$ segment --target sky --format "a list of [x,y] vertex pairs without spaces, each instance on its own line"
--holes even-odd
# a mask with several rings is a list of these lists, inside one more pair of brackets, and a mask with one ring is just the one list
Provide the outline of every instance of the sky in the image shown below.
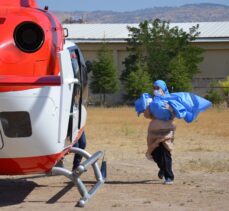
[[210,3],[214,3],[228,5],[229,7],[229,0],[37,0],[39,6],[43,8],[45,5],[49,5],[50,10],[63,11],[91,11],[100,10],[125,11],[131,11],[141,9],[157,7],[172,6],[180,6],[186,4]]

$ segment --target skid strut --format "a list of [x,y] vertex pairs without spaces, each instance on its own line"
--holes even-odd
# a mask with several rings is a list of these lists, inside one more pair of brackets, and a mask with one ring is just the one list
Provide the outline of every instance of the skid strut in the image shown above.
[[[103,184],[105,180],[102,175],[98,164],[97,161],[99,159],[103,156],[103,152],[99,151],[92,155],[91,155],[86,151],[79,148],[73,147],[72,147],[70,151],[71,153],[78,154],[87,159],[79,165],[77,169],[72,172],[64,168],[58,167],[53,167],[52,172],[53,175],[62,175],[68,178],[73,181],[73,182],[77,187],[80,193],[82,198],[78,201],[78,206],[83,207],[84,207],[87,202],[97,191]],[[87,170],[91,165],[93,168],[96,180],[96,184],[88,191],[82,180],[80,178],[81,174],[82,174],[87,171]]]

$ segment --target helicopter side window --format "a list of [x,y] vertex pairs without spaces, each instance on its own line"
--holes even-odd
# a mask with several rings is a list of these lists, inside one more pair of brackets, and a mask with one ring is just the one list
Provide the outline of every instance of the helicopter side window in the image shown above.
[[81,51],[79,50],[81,49],[77,49],[80,59],[80,63],[82,71],[82,80],[83,86],[87,86],[88,84],[88,75],[87,66],[85,62],[84,57]]
[[76,51],[70,51],[71,57],[72,66],[74,73],[74,77],[78,79],[80,79],[80,75],[78,63],[77,56],[75,52]]
[[79,60],[78,61],[81,68],[81,77],[82,93],[82,103],[85,104],[86,104],[88,97],[88,76],[87,67],[82,53],[78,47],[76,51],[78,53],[75,53],[79,56]]
[[88,97],[88,77],[87,66],[84,59],[83,55],[79,48],[78,47],[76,48],[71,48],[69,49],[70,53],[74,76],[76,78],[80,81],[80,84],[75,86],[75,92],[74,90],[75,100],[75,105],[77,106],[79,102],[81,89],[82,89],[82,99],[83,97],[82,103],[85,105]]
[[32,134],[32,128],[31,123],[30,116],[28,112],[23,112],[23,111],[21,112],[1,112],[0,115],[0,119],[4,133],[7,137],[12,138],[26,137],[30,137]]
[[[74,50],[70,50],[71,59],[72,65],[74,76],[76,78],[80,81],[80,71],[78,62],[77,55],[75,51],[75,48]],[[80,95],[80,86],[81,85],[77,84],[76,83],[74,91],[75,101],[75,105],[78,106]]]

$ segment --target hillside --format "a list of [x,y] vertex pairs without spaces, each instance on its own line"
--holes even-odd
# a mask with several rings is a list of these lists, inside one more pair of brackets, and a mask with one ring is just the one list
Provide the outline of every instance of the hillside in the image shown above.
[[159,18],[163,20],[168,20],[172,22],[199,22],[222,21],[229,21],[229,6],[222,5],[216,4],[209,4],[203,3],[205,4],[193,4],[185,5],[178,7],[159,7],[151,8],[140,10],[124,12],[104,11],[97,11],[87,12],[83,11],[67,12],[61,12],[53,11],[59,18],[63,22],[67,18],[72,18],[75,20],[82,21],[88,23],[137,23],[146,20],[152,19]]

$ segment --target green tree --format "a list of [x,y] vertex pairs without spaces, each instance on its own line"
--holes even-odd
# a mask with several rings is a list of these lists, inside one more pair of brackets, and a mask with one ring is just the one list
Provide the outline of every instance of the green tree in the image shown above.
[[130,37],[128,40],[128,48],[130,55],[124,60],[125,70],[122,72],[121,79],[127,91],[129,85],[127,82],[131,73],[137,71],[137,65],[141,60],[141,64],[145,66],[145,71],[148,72],[151,82],[160,79],[164,80],[168,83],[170,90],[173,86],[174,91],[186,91],[191,89],[191,82],[193,77],[198,71],[198,64],[203,60],[202,55],[203,50],[189,43],[197,38],[198,34],[198,26],[193,26],[188,33],[177,27],[170,27],[170,23],[157,19],[153,21],[145,21],[139,24],[139,28],[133,27],[129,27]]
[[[191,90],[192,86],[192,82],[191,78],[188,73],[188,68],[183,57],[179,53],[179,55],[170,61],[169,68],[170,72],[169,70],[168,77],[169,79],[167,83],[168,87],[170,87],[172,90],[181,91],[187,90],[185,91]],[[178,82],[179,80],[179,84]]]
[[135,71],[130,72],[129,76],[126,81],[125,83],[126,87],[126,96],[125,96],[127,100],[137,99],[140,95],[141,94],[147,92],[145,93],[150,93],[152,90],[152,83],[150,79],[150,77],[148,73],[145,69],[144,65],[142,65],[139,63],[138,62],[136,68],[135,66]]
[[113,57],[111,52],[107,46],[105,42],[100,49],[98,53],[98,57],[97,58],[92,64],[92,77],[91,81],[90,86],[91,89],[94,94],[100,94],[100,105],[105,105],[106,101],[106,94],[111,94],[116,92],[118,88],[117,70],[114,63]]

